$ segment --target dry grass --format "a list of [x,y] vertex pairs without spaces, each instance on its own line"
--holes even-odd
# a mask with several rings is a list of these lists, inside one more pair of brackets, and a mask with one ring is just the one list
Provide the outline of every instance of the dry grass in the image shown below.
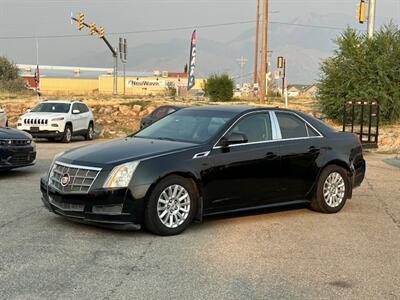
[[[71,99],[83,99],[94,111],[97,125],[102,137],[106,138],[122,136],[137,130],[142,116],[151,112],[155,107],[170,103],[186,105],[211,105],[234,104],[241,105],[246,104],[250,105],[265,106],[284,107],[284,103],[278,99],[274,99],[264,104],[260,104],[253,99],[245,100],[235,100],[227,102],[210,102],[205,100],[146,97],[129,97],[108,95],[91,94],[87,95],[64,95],[52,96],[48,98]],[[10,125],[15,126],[17,120],[19,116],[45,98],[38,100],[37,97],[27,94],[20,95],[0,93],[0,105],[4,107],[9,114]],[[380,129],[379,143],[379,147],[377,151],[387,153],[400,153],[400,123],[391,125],[382,125]],[[321,117],[318,111],[316,100],[297,98],[295,99],[289,99],[289,108],[301,111],[314,116]],[[324,122],[340,130],[341,124],[332,121],[324,118]],[[134,106],[140,106],[140,110],[133,112]]]

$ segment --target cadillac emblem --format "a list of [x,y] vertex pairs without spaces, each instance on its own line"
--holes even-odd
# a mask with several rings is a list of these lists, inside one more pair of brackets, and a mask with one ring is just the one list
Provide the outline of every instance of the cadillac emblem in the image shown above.
[[61,178],[60,182],[63,187],[67,186],[68,185],[70,181],[70,177],[69,174],[64,174]]

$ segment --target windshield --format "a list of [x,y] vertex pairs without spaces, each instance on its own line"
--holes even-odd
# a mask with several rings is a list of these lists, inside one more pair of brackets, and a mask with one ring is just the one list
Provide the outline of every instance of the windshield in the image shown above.
[[48,102],[44,102],[42,103],[41,103],[31,110],[31,112],[44,112],[63,113],[68,113],[70,109],[70,105],[72,104],[66,103],[56,103]]
[[142,130],[133,136],[137,137],[168,140],[195,143],[200,144],[214,137],[236,114],[232,112],[217,111],[211,110],[199,110],[183,109],[165,117]]

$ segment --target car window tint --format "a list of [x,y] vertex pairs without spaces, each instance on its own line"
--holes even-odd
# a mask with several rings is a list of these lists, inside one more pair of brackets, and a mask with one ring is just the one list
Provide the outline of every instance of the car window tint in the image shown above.
[[170,114],[176,111],[176,109],[171,107],[169,108],[168,109],[167,114]]
[[292,114],[288,113],[282,113],[278,112],[276,114],[280,128],[282,137],[283,139],[294,138],[308,137],[308,134],[306,126],[307,126],[305,122],[299,118]]
[[163,107],[156,109],[152,114],[152,116],[156,119],[160,119],[166,115],[167,113],[167,108]]
[[74,103],[72,107],[72,111],[77,110],[78,110],[80,114],[81,112],[81,111],[78,103]]
[[319,135],[311,126],[307,125],[307,130],[309,138],[310,137],[319,136]]
[[81,103],[79,103],[79,108],[81,112],[81,113],[85,113],[89,111],[87,106],[85,104]]
[[233,128],[228,135],[232,133],[237,133],[246,135],[249,143],[253,142],[257,142],[269,140],[272,140],[272,132],[270,118],[268,113],[260,113],[245,117],[238,122]]

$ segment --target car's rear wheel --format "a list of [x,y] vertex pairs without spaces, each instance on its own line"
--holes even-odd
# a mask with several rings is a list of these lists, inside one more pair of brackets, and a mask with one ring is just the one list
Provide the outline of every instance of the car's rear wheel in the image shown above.
[[178,234],[184,231],[189,226],[193,219],[197,207],[198,197],[197,189],[196,188],[191,180],[179,176],[173,175],[167,177],[158,183],[150,195],[145,211],[145,225],[148,230],[156,234],[165,236]]
[[86,140],[93,140],[94,136],[94,128],[93,123],[90,123],[87,131],[85,137]]
[[345,204],[349,194],[351,187],[349,178],[346,170],[343,168],[336,165],[330,165],[325,168],[322,172],[319,178],[315,193],[312,200],[310,205],[312,209],[320,212],[327,213],[335,213],[341,210]]
[[66,125],[65,128],[63,136],[61,141],[64,143],[70,143],[72,139],[72,126],[70,125]]

